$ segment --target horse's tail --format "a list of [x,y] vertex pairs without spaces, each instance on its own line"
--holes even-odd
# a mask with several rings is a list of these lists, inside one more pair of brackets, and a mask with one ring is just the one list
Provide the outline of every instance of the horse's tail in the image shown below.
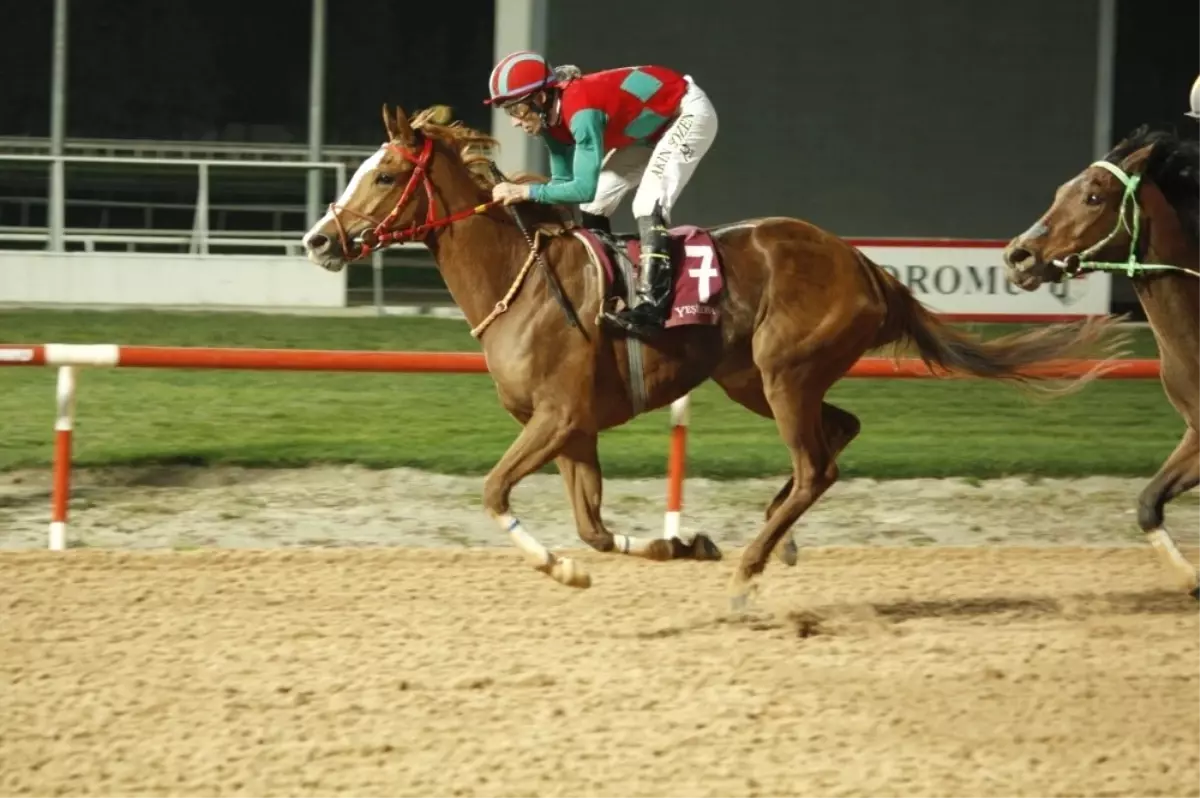
[[1066,383],[1039,385],[1043,392],[1061,394],[1072,392],[1115,367],[1110,361],[1124,354],[1129,335],[1123,324],[1125,317],[1093,317],[1067,324],[1052,324],[987,340],[950,325],[931,312],[896,278],[860,253],[865,268],[869,271],[885,302],[886,316],[874,343],[874,347],[911,343],[931,371],[941,370],[1027,384],[1049,380],[1048,376],[1027,374],[1027,370],[1059,360],[1092,359],[1096,361],[1085,373]]

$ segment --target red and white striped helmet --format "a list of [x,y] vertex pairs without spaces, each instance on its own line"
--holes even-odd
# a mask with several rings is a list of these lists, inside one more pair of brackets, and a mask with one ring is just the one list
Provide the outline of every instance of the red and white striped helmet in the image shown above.
[[543,57],[531,51],[518,51],[508,55],[499,61],[493,69],[489,79],[489,98],[484,104],[500,104],[519,99],[556,83],[556,77],[553,70]]

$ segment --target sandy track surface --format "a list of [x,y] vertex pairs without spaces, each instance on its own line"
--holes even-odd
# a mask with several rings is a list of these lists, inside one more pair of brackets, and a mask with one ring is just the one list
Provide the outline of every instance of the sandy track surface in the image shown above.
[[[68,553],[44,552],[48,476],[36,471],[0,476],[0,623],[0,795],[73,795],[1200,795],[1200,615],[1195,602],[1175,591],[1135,528],[1133,504],[1141,479],[846,481],[832,490],[801,524],[801,563],[791,570],[772,560],[750,612],[731,614],[725,592],[728,575],[778,481],[688,482],[685,527],[713,535],[727,553],[722,563],[653,563],[580,550],[559,478],[537,474],[517,490],[515,506],[532,530],[551,546],[571,548],[595,579],[590,591],[569,590],[530,570],[481,512],[480,481],[401,470],[323,468],[292,471],[169,469],[84,471],[77,475]],[[662,480],[607,482],[605,515],[615,532],[658,534],[665,490]],[[1197,502],[1185,496],[1168,509],[1173,528],[1196,562]]]
[[[70,522],[72,543],[101,548],[154,548],[399,545],[468,547],[511,545],[482,512],[482,478],[438,475],[408,469],[372,470],[348,466],[284,470],[173,468],[82,470],[74,474]],[[1032,480],[1013,478],[981,481],[957,479],[849,480],[838,483],[806,514],[797,528],[797,540],[802,546],[880,545],[1146,545],[1136,525],[1136,497],[1147,480],[1105,477]],[[705,532],[721,546],[746,544],[758,532],[764,508],[784,482],[781,478],[723,482],[689,478],[685,490],[684,532]],[[0,474],[0,548],[45,547],[50,478],[44,471]],[[581,546],[561,479],[555,474],[534,474],[518,485],[513,498],[514,510],[547,546]],[[667,492],[664,479],[606,480],[603,515],[613,533],[658,536]],[[1194,491],[1168,506],[1168,521],[1177,539],[1194,546],[1200,536],[1200,503]]]
[[957,549],[891,547],[812,550],[795,569],[771,567],[752,613],[727,612],[723,585],[733,563],[653,563],[583,552],[597,583],[587,592],[566,589],[523,566],[513,551],[383,549],[155,552],[10,552],[0,559],[0,793],[16,795],[881,795],[1200,795],[1198,619],[1194,601],[1162,588],[1161,570],[1144,549],[1064,547]]

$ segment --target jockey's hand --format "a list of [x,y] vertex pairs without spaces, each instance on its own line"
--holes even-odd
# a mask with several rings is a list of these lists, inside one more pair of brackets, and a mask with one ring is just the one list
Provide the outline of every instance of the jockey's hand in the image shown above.
[[525,184],[516,184],[508,182],[503,182],[494,186],[492,193],[493,200],[508,205],[529,199],[529,186]]

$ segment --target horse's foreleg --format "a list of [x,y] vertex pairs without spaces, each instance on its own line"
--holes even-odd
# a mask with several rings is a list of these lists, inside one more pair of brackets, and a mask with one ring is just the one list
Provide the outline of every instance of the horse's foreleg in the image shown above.
[[564,585],[583,588],[590,587],[590,577],[583,568],[571,559],[554,555],[526,531],[520,520],[510,513],[510,492],[521,479],[540,468],[556,456],[572,434],[569,415],[561,409],[538,409],[531,417],[520,434],[485,479],[483,500],[486,511],[509,536],[536,569],[545,573]]
[[698,534],[690,543],[679,539],[641,538],[609,533],[601,519],[602,475],[597,449],[597,438],[595,434],[576,432],[570,436],[556,460],[574,511],[579,537],[596,551],[624,553],[657,561],[686,558],[708,560],[717,560],[721,558],[720,550],[706,537]]
[[1196,486],[1200,481],[1200,436],[1195,429],[1189,427],[1178,445],[1140,494],[1138,502],[1138,522],[1149,541],[1178,579],[1182,587],[1196,595],[1199,578],[1195,567],[1183,556],[1166,528],[1164,521],[1164,505],[1180,494]]

